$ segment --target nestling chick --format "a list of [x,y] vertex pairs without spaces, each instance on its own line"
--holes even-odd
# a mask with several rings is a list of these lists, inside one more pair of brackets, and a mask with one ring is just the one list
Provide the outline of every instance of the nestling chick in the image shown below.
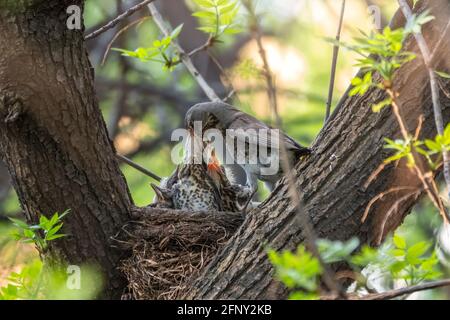
[[210,158],[208,162],[208,173],[214,182],[220,194],[223,208],[224,211],[234,212],[238,212],[242,211],[251,199],[253,195],[252,190],[248,187],[237,184],[232,185],[227,177],[224,170],[215,154],[213,149],[210,154]]
[[153,205],[157,207],[191,211],[223,211],[219,193],[213,181],[207,173],[207,169],[205,164],[182,164],[177,167],[176,173],[176,177],[172,175],[163,187],[158,187],[152,183],[151,187],[155,190],[156,198]]

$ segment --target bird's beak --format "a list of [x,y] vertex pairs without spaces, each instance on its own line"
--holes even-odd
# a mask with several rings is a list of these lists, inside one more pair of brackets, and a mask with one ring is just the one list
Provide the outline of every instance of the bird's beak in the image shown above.
[[152,188],[155,192],[156,195],[159,200],[163,200],[168,198],[168,194],[161,188],[152,183],[150,184]]
[[215,149],[212,149],[210,155],[210,157],[208,163],[208,171],[217,172],[219,172],[221,169],[220,163],[215,153]]

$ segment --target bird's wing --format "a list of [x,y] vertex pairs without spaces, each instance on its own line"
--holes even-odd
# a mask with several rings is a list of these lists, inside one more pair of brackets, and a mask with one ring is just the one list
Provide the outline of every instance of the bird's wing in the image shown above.
[[[245,132],[241,132],[237,131],[234,132],[237,140],[243,142],[248,141],[249,137],[253,141],[257,141],[258,145],[272,148],[279,149],[279,142],[274,135],[273,143],[271,140],[272,135],[270,130],[273,129],[264,123],[249,115],[242,112],[227,128],[235,130],[240,129],[244,129]],[[293,139],[281,131],[279,131],[279,136],[285,144],[288,150],[307,150],[307,148],[301,146]],[[266,134],[257,134],[262,129],[268,130]],[[247,129],[254,129],[253,131]]]

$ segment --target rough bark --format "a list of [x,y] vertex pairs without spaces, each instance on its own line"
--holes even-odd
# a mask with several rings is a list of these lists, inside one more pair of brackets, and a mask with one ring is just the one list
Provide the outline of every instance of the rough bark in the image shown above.
[[2,213],[2,205],[4,200],[5,200],[9,193],[10,187],[10,180],[8,172],[6,167],[0,160],[0,216]]
[[28,221],[33,224],[41,214],[48,215],[70,209],[71,213],[64,220],[63,232],[70,236],[54,242],[51,249],[60,253],[72,264],[94,263],[101,267],[106,284],[105,297],[118,297],[123,287],[123,280],[115,267],[122,254],[110,246],[110,239],[129,218],[131,202],[127,185],[115,159],[113,147],[108,137],[105,124],[98,107],[93,84],[93,71],[86,52],[82,30],[69,30],[66,25],[67,15],[66,10],[69,5],[83,5],[83,1],[65,1],[15,0],[0,2],[0,103],[0,155],[8,167],[15,188]]
[[[389,108],[374,114],[369,106],[384,99],[384,93],[372,88],[364,97],[345,97],[333,116],[312,145],[313,153],[308,159],[297,165],[297,187],[302,193],[305,205],[302,211],[308,214],[319,237],[342,241],[356,236],[364,243],[373,243],[398,227],[417,201],[417,197],[411,197],[398,204],[398,210],[393,211],[384,229],[379,228],[387,212],[404,194],[398,193],[386,197],[374,207],[366,221],[362,223],[361,218],[370,200],[379,194],[397,186],[419,187],[420,183],[402,162],[397,166],[390,166],[380,173],[375,181],[366,188],[367,179],[390,154],[383,147],[383,137],[401,138],[398,126]],[[281,183],[270,197],[258,208],[250,212],[242,226],[199,277],[191,285],[184,297],[199,299],[253,299],[285,297],[285,289],[273,277],[273,271],[266,254],[267,246],[276,250],[293,249],[304,240],[301,223],[289,198],[286,183]],[[418,53],[418,58],[401,69],[397,75],[396,88],[400,93],[401,111],[411,132],[415,131],[420,116],[425,116],[420,138],[433,137],[436,133],[433,118],[429,84],[426,70]],[[421,1],[419,8],[432,7],[436,20],[425,27],[424,33],[430,47],[434,48],[443,35],[436,62],[438,70],[448,70],[450,63],[448,53],[450,49],[450,36],[443,34],[449,19],[448,1]],[[450,100],[442,96],[442,103],[446,124],[450,117]],[[407,50],[418,52],[414,40],[410,39],[407,44]],[[450,85],[447,81],[445,88],[449,91]]]

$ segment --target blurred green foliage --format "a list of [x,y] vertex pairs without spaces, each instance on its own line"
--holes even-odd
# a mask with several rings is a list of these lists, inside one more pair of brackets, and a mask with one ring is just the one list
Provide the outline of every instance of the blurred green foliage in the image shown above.
[[[396,233],[392,238],[384,244],[382,248],[372,248],[364,245],[360,252],[354,253],[360,244],[356,237],[345,242],[322,239],[317,241],[317,246],[324,263],[347,262],[352,268],[355,274],[353,277],[357,279],[357,286],[367,287],[367,279],[361,271],[365,268],[370,266],[382,271],[389,282],[393,284],[395,280],[401,280],[408,286],[416,285],[428,280],[435,280],[443,275],[439,268],[439,261],[432,247],[433,243],[431,240],[408,244],[406,238]],[[268,250],[268,256],[275,268],[277,278],[292,291],[289,299],[316,299],[320,297],[319,282],[323,269],[317,258],[307,251],[304,246],[300,245],[295,253],[288,251],[278,253],[272,250]]]

